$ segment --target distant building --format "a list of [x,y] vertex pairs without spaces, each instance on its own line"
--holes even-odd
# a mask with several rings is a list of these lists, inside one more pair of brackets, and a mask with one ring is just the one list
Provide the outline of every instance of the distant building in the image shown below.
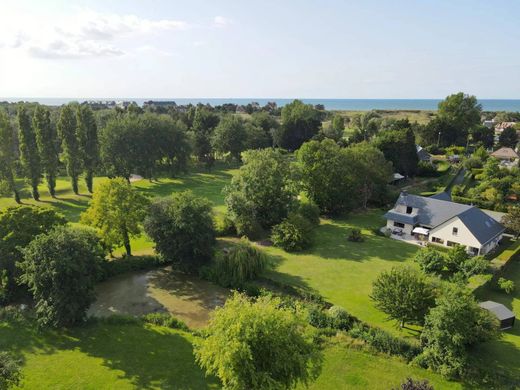
[[423,197],[402,192],[392,209],[383,216],[387,221],[386,227],[392,232],[392,238],[402,239],[425,243],[429,242],[449,247],[456,245],[463,245],[471,255],[483,255],[494,249],[502,238],[505,228],[496,220],[475,206],[461,204],[450,201],[445,196],[429,197]]
[[495,126],[495,133],[497,134],[501,134],[505,128],[513,127],[518,123],[516,122],[501,122]]
[[490,129],[494,127],[496,123],[494,119],[490,120],[485,120],[483,121],[483,125]]
[[418,145],[416,145],[417,154],[419,161],[427,162],[428,163],[432,164],[432,157],[425,149]]

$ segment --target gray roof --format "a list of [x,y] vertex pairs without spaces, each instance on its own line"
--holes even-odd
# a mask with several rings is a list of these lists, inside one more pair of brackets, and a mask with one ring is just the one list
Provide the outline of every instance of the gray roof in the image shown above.
[[452,200],[451,195],[448,193],[443,191],[443,192],[438,193],[431,196],[430,198],[441,200],[450,201]]
[[457,203],[432,197],[425,197],[409,194],[402,192],[396,202],[396,205],[410,206],[419,210],[416,214],[410,214],[400,213],[393,209],[385,214],[385,218],[399,222],[415,225],[420,225],[432,228],[436,227],[457,216],[461,221],[472,233],[478,241],[483,245],[504,231],[505,229],[500,223],[476,207]]
[[515,314],[505,306],[502,304],[492,301],[486,301],[484,302],[478,303],[480,307],[489,311],[496,315],[496,316],[500,321],[512,318],[516,317],[515,316]]
[[424,161],[428,161],[431,159],[431,155],[424,149],[421,146],[417,145],[416,146],[417,153],[419,160]]

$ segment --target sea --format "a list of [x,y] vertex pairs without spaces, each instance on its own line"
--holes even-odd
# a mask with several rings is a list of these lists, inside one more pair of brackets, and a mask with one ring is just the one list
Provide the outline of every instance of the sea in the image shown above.
[[[226,103],[231,103],[241,105],[246,105],[252,102],[256,102],[263,106],[268,102],[276,102],[278,106],[283,106],[293,101],[295,98],[130,98],[126,97],[110,98],[58,98],[14,97],[0,97],[0,102],[4,101],[13,102],[37,102],[41,104],[58,106],[64,104],[74,101],[80,102],[87,101],[133,101],[140,105],[149,100],[158,101],[174,101],[179,105],[196,104],[200,103],[214,106]],[[438,104],[442,99],[335,99],[313,98],[301,98],[303,102],[314,105],[321,104],[328,110],[347,110],[352,111],[385,110],[437,110]],[[520,111],[520,99],[478,99],[484,111]]]

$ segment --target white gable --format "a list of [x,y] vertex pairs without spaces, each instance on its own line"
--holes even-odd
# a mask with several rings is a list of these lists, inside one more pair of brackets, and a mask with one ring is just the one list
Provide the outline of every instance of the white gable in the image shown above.
[[[439,238],[443,240],[445,245],[449,241],[466,246],[470,246],[475,248],[479,248],[482,246],[479,242],[468,227],[457,217],[453,217],[453,218],[434,228],[430,230],[430,239],[433,237]],[[454,234],[454,227],[456,230],[456,234]]]

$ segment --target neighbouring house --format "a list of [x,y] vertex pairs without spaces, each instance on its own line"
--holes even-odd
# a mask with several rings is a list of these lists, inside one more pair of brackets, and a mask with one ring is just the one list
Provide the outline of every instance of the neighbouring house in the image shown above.
[[518,123],[516,122],[501,122],[495,126],[495,133],[497,134],[501,134],[505,128],[513,127]]
[[519,155],[512,148],[506,147],[502,147],[490,154],[490,156],[502,161],[504,163],[508,165],[513,165],[518,161],[519,157]]
[[398,184],[403,180],[405,179],[405,176],[401,175],[401,174],[396,172],[392,175],[392,179],[390,183],[394,185]]
[[490,120],[485,120],[483,121],[483,125],[490,129],[494,127],[496,122],[495,121],[494,119]]
[[419,161],[427,162],[428,163],[432,164],[432,157],[425,149],[418,145],[416,145],[417,154]]
[[498,318],[500,322],[500,326],[501,330],[509,329],[514,326],[515,318],[515,314],[504,305],[496,302],[490,301],[480,302],[479,305],[480,307],[494,314]]
[[498,221],[475,206],[460,204],[449,200],[449,195],[439,194],[433,197],[425,197],[402,192],[396,202],[393,208],[383,216],[387,221],[386,228],[392,232],[391,237],[417,243],[425,243],[429,242],[449,247],[456,245],[463,245],[471,255],[483,255],[494,249],[501,240],[505,229]]

